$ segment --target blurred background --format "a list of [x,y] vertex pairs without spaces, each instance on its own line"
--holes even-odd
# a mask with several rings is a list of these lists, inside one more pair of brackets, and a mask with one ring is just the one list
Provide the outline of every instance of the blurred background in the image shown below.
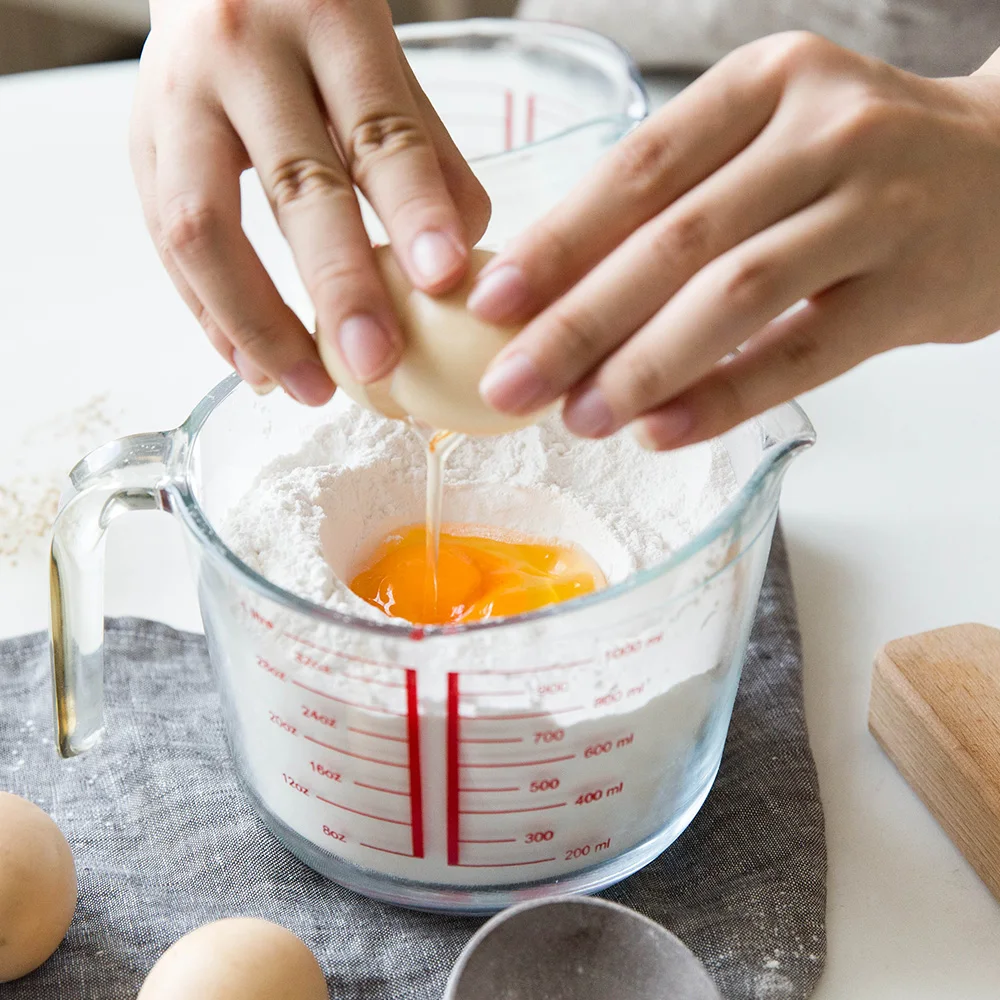
[[[138,57],[148,26],[148,0],[0,0],[0,74]],[[389,0],[398,24],[408,21],[447,19],[471,16],[510,16],[517,0]]]

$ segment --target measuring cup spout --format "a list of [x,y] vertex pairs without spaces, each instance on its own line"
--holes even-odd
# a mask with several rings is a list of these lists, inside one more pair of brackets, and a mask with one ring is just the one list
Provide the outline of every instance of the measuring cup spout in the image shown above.
[[57,746],[61,757],[71,757],[92,748],[103,735],[104,611],[104,582],[105,530],[118,514],[136,510],[167,509],[166,493],[161,488],[166,477],[167,459],[174,437],[173,432],[156,432],[123,438],[106,444],[82,460],[70,474],[73,493],[59,512],[54,526],[50,558],[52,669]]
[[746,512],[752,516],[757,505],[774,506],[777,502],[783,478],[792,460],[815,443],[816,435],[811,422],[797,403],[791,402],[779,406],[761,415],[756,421],[763,439],[759,461],[748,480],[743,492],[751,498]]

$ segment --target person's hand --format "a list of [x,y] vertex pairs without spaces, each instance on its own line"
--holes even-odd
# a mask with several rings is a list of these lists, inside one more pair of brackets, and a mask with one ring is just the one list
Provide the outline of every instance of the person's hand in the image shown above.
[[401,333],[377,273],[353,186],[363,191],[386,227],[402,267],[416,286],[431,292],[450,290],[465,274],[469,248],[483,233],[491,211],[487,198],[412,75],[396,39],[386,0],[151,0],[152,30],[143,54],[132,131],[132,161],[149,229],[173,281],[222,356],[260,391],[279,383],[296,399],[314,406],[326,402],[334,390],[309,333],[278,293],[241,228],[239,178],[244,169],[255,166],[315,306],[321,335],[336,340],[349,368],[365,383],[391,370],[401,351]]
[[934,81],[913,76],[803,33],[767,38],[732,53],[618,145],[564,202],[513,242],[482,274],[469,299],[470,308],[484,318],[504,323],[537,315],[497,358],[480,384],[485,400],[503,412],[529,412],[563,396],[566,427],[584,437],[603,437],[630,423],[642,444],[660,450],[704,440],[839,374],[875,354],[905,343],[971,341],[1000,329],[1000,75]]

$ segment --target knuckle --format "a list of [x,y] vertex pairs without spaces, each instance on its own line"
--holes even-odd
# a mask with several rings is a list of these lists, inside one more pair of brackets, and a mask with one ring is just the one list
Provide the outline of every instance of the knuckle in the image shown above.
[[261,360],[262,365],[269,356],[274,354],[275,347],[281,343],[283,339],[282,335],[284,331],[274,326],[254,322],[245,317],[240,317],[233,322],[226,331],[233,344],[237,346],[242,352],[250,356]]
[[754,53],[760,70],[766,75],[784,79],[789,79],[828,60],[837,49],[835,45],[822,37],[811,32],[795,30],[780,33],[750,44],[759,46],[759,51]]
[[318,19],[336,19],[350,11],[351,5],[351,0],[299,0],[299,4],[307,19],[311,20]]
[[274,209],[278,212],[288,209],[317,196],[353,194],[349,182],[336,168],[313,157],[294,157],[277,164],[268,179],[268,188]]
[[536,223],[531,231],[532,237],[533,257],[544,264],[547,274],[554,275],[575,274],[579,249],[569,237],[567,229],[562,224],[554,224],[544,217]]
[[933,216],[936,204],[940,205],[940,200],[933,197],[927,186],[909,177],[894,178],[886,184],[881,193],[880,202],[883,213],[890,220],[902,220],[909,231],[919,226],[920,222]]
[[795,336],[782,342],[778,345],[779,356],[782,364],[793,372],[797,381],[808,377],[818,366],[821,345],[817,338],[812,334],[801,332]]
[[385,158],[404,152],[429,147],[429,138],[416,118],[406,115],[380,112],[368,115],[352,128],[346,144],[347,159],[356,178],[360,183]]
[[857,153],[889,141],[896,128],[891,103],[863,86],[845,101],[840,111],[829,120],[819,134],[819,144],[824,155],[835,157]]
[[744,388],[738,379],[725,371],[727,366],[723,365],[717,371],[711,407],[714,426],[734,427],[750,416],[749,407],[744,395]]
[[607,341],[606,332],[595,316],[578,307],[571,309],[556,305],[549,316],[546,340],[569,360],[574,367],[586,369],[604,353]]
[[669,389],[668,376],[664,362],[655,352],[633,351],[625,354],[622,358],[622,369],[621,396],[626,408],[632,412],[640,412],[660,402]]
[[[357,296],[359,291],[373,286],[372,276],[362,264],[341,258],[334,257],[319,262],[307,271],[306,282],[314,298],[327,304],[332,299],[343,299],[346,290],[350,289],[352,297]],[[369,310],[376,291],[372,287],[372,292],[367,298]]]
[[635,197],[641,198],[652,193],[673,160],[674,142],[665,130],[656,128],[656,120],[650,120],[636,129],[631,135],[620,144],[613,167],[613,171],[618,183],[622,185]]
[[745,256],[731,264],[723,280],[722,293],[730,307],[737,312],[752,312],[763,302],[773,297],[779,289],[780,281],[777,264],[771,259],[764,256]]
[[197,196],[176,197],[165,206],[162,215],[162,249],[167,250],[176,257],[185,258],[202,252],[216,244],[221,226],[219,214],[214,206]]
[[202,7],[202,16],[208,23],[213,38],[224,43],[234,43],[242,40],[246,32],[251,11],[251,0],[204,0]]
[[671,218],[653,233],[651,251],[654,259],[663,264],[674,264],[679,260],[695,263],[708,259],[713,241],[713,228],[709,217],[703,210],[689,210]]

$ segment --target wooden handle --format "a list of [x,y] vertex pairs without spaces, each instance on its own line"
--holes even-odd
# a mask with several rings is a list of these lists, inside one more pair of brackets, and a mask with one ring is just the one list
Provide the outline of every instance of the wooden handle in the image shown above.
[[914,635],[890,642],[879,651],[875,659],[869,715],[869,729],[904,776],[993,893],[1000,901],[1000,630],[977,624],[965,624]]

